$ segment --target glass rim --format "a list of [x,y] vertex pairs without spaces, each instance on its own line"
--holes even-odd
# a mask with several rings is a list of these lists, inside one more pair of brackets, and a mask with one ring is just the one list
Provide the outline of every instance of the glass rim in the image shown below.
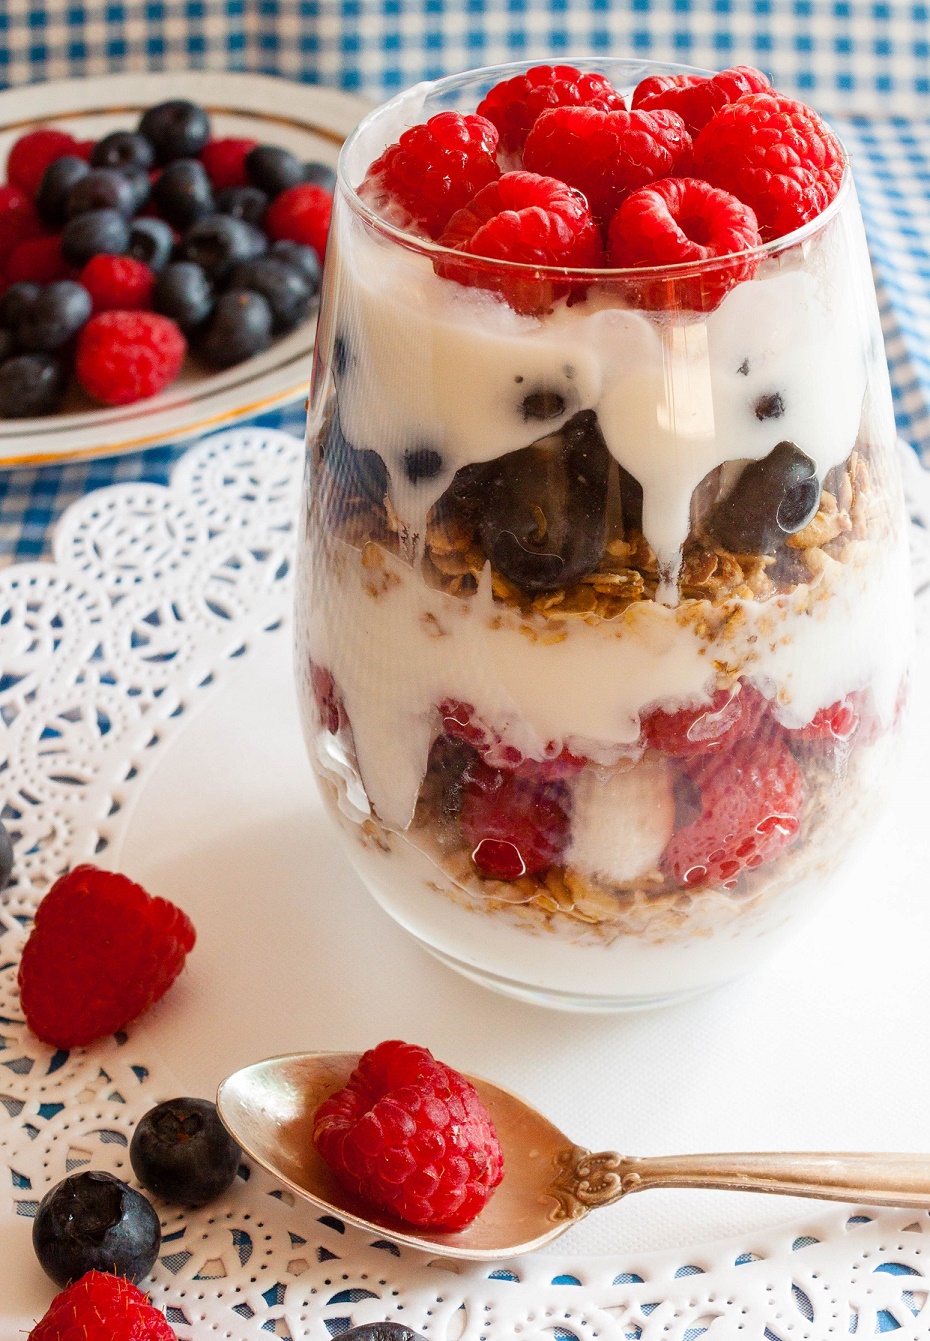
[[465,253],[406,231],[385,219],[364,202],[348,178],[348,161],[358,141],[382,116],[414,93],[448,90],[481,76],[493,74],[506,78],[544,64],[555,66],[569,64],[579,67],[618,65],[676,73],[710,75],[718,73],[699,67],[625,57],[578,57],[555,60],[530,60],[480,67],[415,84],[374,108],[358,124],[344,142],[337,162],[337,183],[351,210],[369,227],[403,249],[437,261],[519,277],[598,282],[616,281],[641,283],[691,278],[734,264],[759,263],[803,243],[824,229],[841,209],[853,186],[848,150],[833,128],[825,121],[841,148],[844,168],[838,192],[823,211],[786,235],[738,252],[657,266],[595,267],[570,267],[537,265]]

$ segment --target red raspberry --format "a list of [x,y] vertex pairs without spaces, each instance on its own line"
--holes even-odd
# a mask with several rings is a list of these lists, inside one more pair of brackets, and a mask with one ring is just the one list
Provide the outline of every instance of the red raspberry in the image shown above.
[[695,172],[711,183],[735,195],[754,209],[763,238],[769,240],[784,236],[820,214],[836,196],[844,174],[845,158],[841,145],[816,112],[801,103],[785,97],[761,93],[747,95],[723,108],[701,131],[694,144]]
[[434,239],[438,238],[455,212],[463,208],[482,188],[499,177],[496,156],[498,133],[496,127],[483,117],[475,115],[464,116],[452,111],[437,114],[422,124],[405,131],[398,142],[388,147],[370,167],[359,189],[359,195],[372,209],[401,227],[415,227]]
[[655,110],[662,108],[674,111],[682,117],[690,134],[695,135],[712,119],[721,108],[745,95],[771,89],[770,80],[760,71],[750,66],[736,66],[710,77],[692,76],[651,77],[641,82],[634,91],[631,104],[634,109]]
[[216,192],[230,188],[248,185],[248,177],[245,166],[245,159],[249,152],[258,146],[258,142],[253,140],[228,137],[209,141],[199,156]]
[[538,118],[525,144],[524,161],[526,169],[560,179],[584,193],[595,217],[608,220],[630,192],[673,173],[690,160],[692,142],[679,115],[669,111],[600,111],[589,108],[567,107],[545,112]]
[[349,727],[348,716],[341,696],[336,687],[332,674],[327,670],[317,664],[310,662],[311,690],[321,723],[330,734],[337,735],[341,729]]
[[69,134],[52,128],[44,127],[27,133],[16,141],[10,150],[7,163],[7,176],[10,183],[19,186],[31,196],[35,195],[46,169],[61,157],[75,153],[77,141]]
[[18,244],[10,257],[7,272],[7,279],[10,284],[21,281],[29,281],[42,284],[51,283],[68,277],[69,271],[61,253],[60,236],[30,238]]
[[179,974],[196,939],[193,925],[183,912],[165,899],[152,897],[125,876],[82,864],[55,882],[38,907],[31,933],[23,951],[18,975],[22,1007],[29,1027],[41,1040],[59,1048],[83,1046],[125,1027],[164,995]]
[[856,733],[860,724],[860,715],[856,701],[858,696],[851,694],[845,698],[819,710],[808,724],[792,734],[792,738],[810,741],[826,740],[831,741],[846,741]]
[[287,240],[305,244],[314,248],[321,261],[325,254],[333,203],[332,195],[322,187],[311,183],[296,185],[283,192],[272,202],[265,216],[264,227],[266,232],[274,241]]
[[567,847],[569,839],[568,793],[564,783],[547,777],[545,764],[536,769],[528,760],[517,772],[498,771],[479,765],[470,771],[459,814],[459,824],[475,865],[484,875],[500,880],[510,881],[540,872],[553,864]]
[[68,150],[68,154],[73,155],[89,162],[93,150],[96,146],[97,141],[92,139],[85,140],[77,140],[72,148]]
[[114,311],[93,316],[80,333],[74,369],[79,383],[90,396],[106,405],[127,404],[157,394],[172,382],[180,370],[186,350],[186,342],[178,326],[168,318],[153,313]]
[[477,751],[483,762],[493,769],[505,770],[531,779],[543,777],[551,781],[568,778],[585,766],[585,759],[576,756],[566,749],[556,754],[554,741],[549,744],[549,757],[542,761],[529,760],[514,746],[503,741],[498,733],[482,720],[472,705],[449,699],[442,702],[439,708],[444,733],[464,741]]
[[647,747],[680,758],[707,754],[725,749],[750,733],[757,734],[768,709],[768,702],[747,683],[738,689],[724,689],[716,691],[709,704],[670,712],[661,708],[653,709],[641,717],[641,741]]
[[0,257],[7,258],[21,242],[40,235],[43,231],[42,223],[30,199],[23,189],[16,185],[0,185]]
[[724,753],[694,762],[688,774],[700,791],[701,815],[675,833],[663,853],[663,865],[679,884],[691,887],[715,885],[733,889],[743,871],[754,869],[785,851],[797,838],[804,799],[803,778],[795,760],[778,735],[762,741],[746,738]]
[[695,275],[662,278],[631,286],[631,299],[642,308],[676,308],[711,311],[734,285],[753,276],[759,261],[753,254],[713,265],[715,258],[725,258],[760,246],[761,239],[753,210],[732,195],[695,178],[668,178],[638,190],[628,197],[612,219],[607,240],[610,262],[619,267],[663,267],[695,262],[709,262]]
[[133,258],[99,254],[90,259],[81,271],[80,282],[91,294],[94,312],[114,310],[141,310],[150,308],[155,275],[147,265]]
[[398,1041],[385,1041],[363,1055],[345,1087],[322,1102],[314,1117],[313,1141],[323,1158],[360,1196],[410,1224],[453,1230],[465,1228],[481,1212],[503,1175],[503,1155],[492,1121],[474,1086],[459,1073],[435,1060],[428,1050]]
[[149,1302],[148,1296],[125,1278],[92,1270],[55,1297],[46,1313],[29,1334],[29,1341],[177,1341],[176,1335],[162,1313]]
[[477,107],[477,114],[484,117],[495,125],[500,135],[500,147],[506,154],[518,154],[523,148],[528,134],[540,114],[549,109],[566,106],[585,106],[604,111],[623,110],[625,106],[623,99],[607,78],[595,73],[582,73],[570,65],[541,65],[494,86]]

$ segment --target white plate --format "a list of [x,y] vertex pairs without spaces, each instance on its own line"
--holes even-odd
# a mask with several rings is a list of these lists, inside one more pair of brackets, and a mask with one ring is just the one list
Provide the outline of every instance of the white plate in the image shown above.
[[[143,109],[168,98],[192,97],[210,111],[214,135],[246,137],[287,147],[303,159],[335,163],[342,141],[368,109],[366,101],[337,91],[261,75],[231,73],[185,72],[120,75],[27,86],[0,93],[0,162],[5,162],[10,145],[29,128],[49,123],[83,138],[97,138],[115,129],[132,129]],[[279,407],[306,395],[315,325],[310,321],[280,340],[266,352],[231,369],[208,375],[189,363],[178,380],[162,394],[127,407],[97,408],[27,420],[0,420],[0,467],[23,466],[115,454],[183,440],[233,421]]]

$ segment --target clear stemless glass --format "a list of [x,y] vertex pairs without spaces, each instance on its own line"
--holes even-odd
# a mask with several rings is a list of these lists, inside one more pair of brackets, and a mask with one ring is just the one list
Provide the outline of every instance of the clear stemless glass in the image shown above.
[[[863,228],[849,171],[833,204],[798,232],[733,259],[652,270],[543,270],[467,257],[401,231],[369,209],[356,192],[368,166],[405,129],[444,109],[471,111],[492,84],[529,68],[514,64],[419,86],[368,116],[343,150],[328,254],[310,405],[306,508],[298,587],[298,677],[308,749],[327,804],[371,893],[426,949],[471,978],[520,998],[575,1009],[632,1009],[686,996],[744,973],[814,906],[830,875],[874,818],[904,700],[911,634],[909,567],[889,386]],[[648,74],[676,73],[676,67],[603,60],[589,63],[625,92]]]

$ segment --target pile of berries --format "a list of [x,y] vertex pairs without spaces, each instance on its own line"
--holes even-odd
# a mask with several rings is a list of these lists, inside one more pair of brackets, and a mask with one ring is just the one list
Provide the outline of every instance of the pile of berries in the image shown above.
[[[494,86],[470,116],[446,111],[407,131],[371,165],[359,193],[369,206],[396,224],[464,255],[545,268],[663,268],[704,261],[702,274],[630,285],[628,299],[639,307],[711,310],[735,284],[754,275],[761,244],[786,236],[822,212],[838,192],[846,165],[841,145],[816,113],[801,103],[777,94],[761,71],[742,65],[713,76],[667,76],[646,78],[633,90],[629,105],[605,77],[566,66],[541,66]],[[434,262],[443,277],[497,291],[519,312],[539,314],[570,290],[563,284],[532,282],[445,257]]]
[[226,369],[258,353],[306,319],[317,298],[331,210],[334,173],[322,163],[304,163],[286,149],[244,139],[212,138],[207,112],[192,103],[177,99],[146,110],[135,131],[117,130],[94,142],[80,140],[47,126],[24,134],[9,151],[6,184],[0,186],[0,419],[50,415],[62,406],[72,375],[85,394],[105,405],[125,405],[160,392],[177,377],[188,350],[210,369]]

